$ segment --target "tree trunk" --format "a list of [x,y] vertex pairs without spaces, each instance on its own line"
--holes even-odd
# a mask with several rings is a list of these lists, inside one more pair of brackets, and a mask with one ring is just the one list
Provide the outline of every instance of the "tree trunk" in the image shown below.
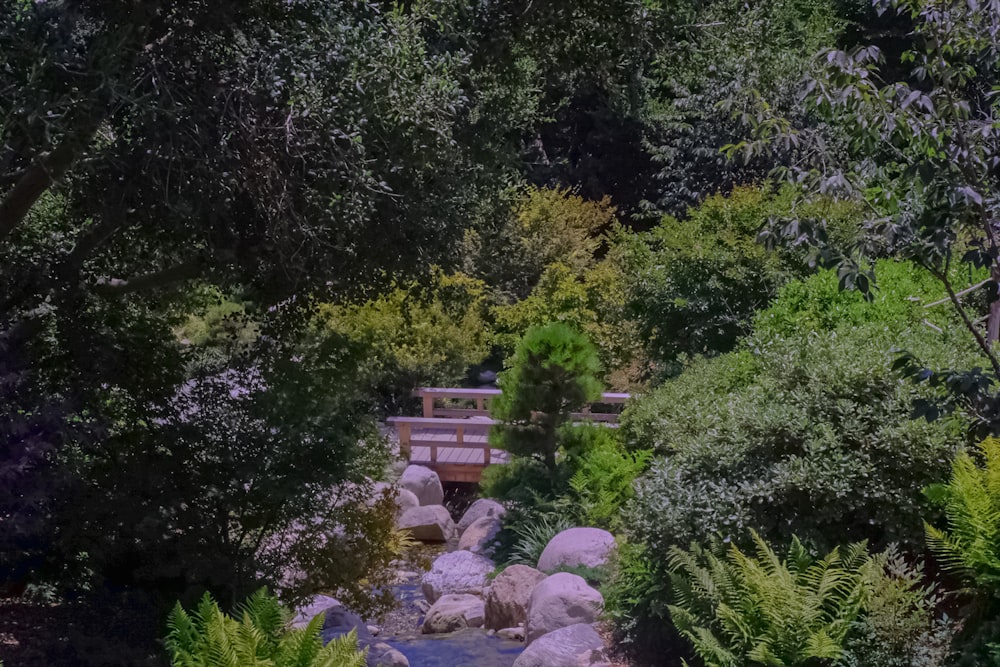
[[[989,305],[989,312],[987,324],[987,339],[991,346],[998,340],[1000,340],[1000,293],[992,295],[993,299]],[[1000,265],[995,264],[992,269],[991,276],[996,287],[1000,292]]]

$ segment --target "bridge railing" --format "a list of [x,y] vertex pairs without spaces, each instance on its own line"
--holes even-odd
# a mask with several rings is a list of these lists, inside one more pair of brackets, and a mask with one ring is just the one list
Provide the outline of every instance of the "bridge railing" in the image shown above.
[[[445,418],[489,417],[488,402],[502,393],[500,389],[478,389],[423,387],[414,390],[413,395],[422,399],[423,417],[428,418],[438,417]],[[620,408],[632,396],[627,393],[606,392],[602,394],[601,399],[572,415],[575,420],[590,420],[602,422],[617,422]],[[606,407],[610,410],[593,409]]]

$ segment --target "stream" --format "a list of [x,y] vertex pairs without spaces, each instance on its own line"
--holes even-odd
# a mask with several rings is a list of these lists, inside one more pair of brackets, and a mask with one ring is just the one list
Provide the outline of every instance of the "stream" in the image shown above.
[[524,643],[490,636],[481,628],[461,630],[453,633],[426,635],[420,633],[420,625],[423,620],[423,612],[417,602],[424,600],[420,589],[419,578],[393,587],[394,595],[399,602],[399,608],[393,613],[392,634],[384,633],[377,638],[391,645],[406,656],[412,667],[511,667],[524,648]]

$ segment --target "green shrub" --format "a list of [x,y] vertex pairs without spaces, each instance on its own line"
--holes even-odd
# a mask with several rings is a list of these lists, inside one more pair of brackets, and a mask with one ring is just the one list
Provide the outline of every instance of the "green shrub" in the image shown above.
[[[717,532],[737,539],[751,528],[777,544],[792,532],[814,547],[825,550],[854,539],[867,539],[879,546],[895,541],[913,545],[921,543],[920,526],[927,506],[919,490],[943,477],[945,465],[965,443],[965,425],[957,416],[932,422],[911,419],[913,400],[926,395],[926,387],[904,381],[890,371],[891,347],[899,338],[872,325],[798,338],[778,338],[750,343],[745,349],[720,358],[696,362],[681,376],[636,403],[622,418],[629,446],[654,450],[660,455],[641,482],[627,522],[634,534],[658,553],[675,544],[706,540]],[[908,331],[910,346],[930,353],[959,353],[965,336],[941,336],[927,328]]]
[[543,463],[553,477],[558,473],[556,456],[559,446],[559,427],[570,420],[571,413],[600,397],[602,389],[598,377],[600,366],[596,350],[586,337],[565,324],[556,322],[543,327],[532,328],[525,335],[512,360],[510,369],[500,376],[502,395],[491,401],[491,413],[500,423],[491,430],[490,439],[493,446],[506,450],[515,456],[537,458]]
[[934,583],[926,584],[926,578],[922,564],[910,564],[903,554],[893,547],[873,557],[864,569],[865,604],[862,616],[855,622],[845,645],[846,651],[839,665],[843,667],[944,667],[951,654],[951,642],[958,627],[948,616],[938,616],[943,599]]
[[562,446],[566,453],[565,462],[569,472],[569,497],[582,524],[615,529],[619,523],[619,514],[624,504],[634,496],[634,481],[645,469],[651,456],[648,450],[627,453],[616,430],[597,425],[582,424],[571,426],[565,426],[560,430]]
[[323,624],[323,614],[318,615],[303,629],[286,629],[290,615],[262,588],[239,607],[235,618],[223,613],[208,593],[203,596],[195,611],[189,614],[177,603],[168,620],[169,633],[165,641],[173,667],[361,667],[365,666],[366,652],[358,650],[354,632],[336,639],[324,646],[320,634]]
[[415,283],[398,286],[388,294],[359,305],[321,305],[319,311],[317,333],[319,337],[341,336],[365,350],[362,378],[382,400],[392,407],[408,398],[413,388],[420,385],[455,385],[464,378],[469,367],[482,361],[489,353],[488,328],[484,318],[486,305],[485,284],[461,274],[447,275],[437,272],[428,286]]
[[830,663],[841,658],[845,639],[864,604],[864,583],[861,569],[868,559],[866,544],[857,543],[844,550],[835,549],[822,559],[814,559],[797,539],[793,538],[786,560],[781,560],[764,540],[754,533],[755,557],[745,555],[734,545],[725,554],[721,548],[706,550],[694,545],[689,552],[673,546],[670,556],[675,603],[669,607],[675,625],[691,642],[707,667],[739,667],[749,664],[771,667],[803,667]]
[[500,304],[493,308],[494,342],[508,355],[513,354],[519,342],[528,329],[556,321],[563,322],[586,335],[598,350],[606,382],[614,389],[624,391],[639,387],[649,371],[636,323],[626,315],[624,277],[617,261],[607,258],[578,274],[570,265],[555,263],[546,267],[537,284],[526,298],[509,304]]
[[[732,350],[740,338],[750,332],[754,314],[772,302],[782,285],[809,272],[805,257],[792,250],[771,251],[756,242],[757,235],[769,218],[791,208],[793,198],[790,189],[773,196],[762,188],[737,188],[728,196],[714,195],[689,212],[684,221],[668,217],[649,233],[620,237],[619,244],[627,278],[628,312],[638,323],[642,339],[648,341],[650,357],[669,366],[684,355],[715,354]],[[858,223],[850,207],[829,202],[816,207],[834,228],[847,230]]]

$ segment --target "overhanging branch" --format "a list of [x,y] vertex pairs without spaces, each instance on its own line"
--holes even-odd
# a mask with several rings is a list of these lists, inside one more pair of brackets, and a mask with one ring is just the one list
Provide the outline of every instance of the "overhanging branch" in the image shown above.
[[118,295],[162,287],[194,278],[200,275],[205,266],[205,262],[200,258],[162,270],[126,279],[116,278],[103,278],[98,280],[94,287],[100,293],[111,295]]

